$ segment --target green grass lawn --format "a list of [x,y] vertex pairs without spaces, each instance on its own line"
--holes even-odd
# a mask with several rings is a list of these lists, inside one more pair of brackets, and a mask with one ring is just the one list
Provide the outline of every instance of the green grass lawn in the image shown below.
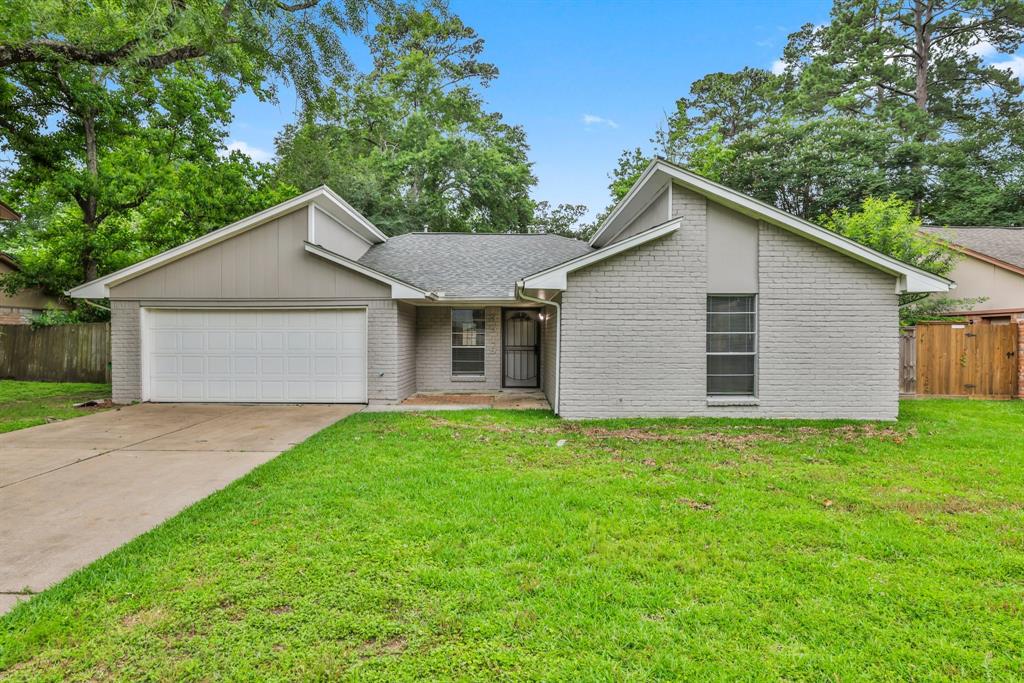
[[1024,402],[932,401],[904,402],[898,425],[691,420],[563,422],[541,412],[456,412],[425,414],[358,414],[328,429],[15,610],[0,621],[0,670],[11,680],[136,680],[457,679],[637,680],[694,678],[852,680],[1018,679],[1024,675]]
[[29,381],[0,380],[0,433],[12,431],[38,425],[50,421],[67,419],[95,412],[95,408],[86,409],[73,407],[74,403],[79,403],[92,399],[109,399],[111,390],[110,385],[104,384],[39,382]]

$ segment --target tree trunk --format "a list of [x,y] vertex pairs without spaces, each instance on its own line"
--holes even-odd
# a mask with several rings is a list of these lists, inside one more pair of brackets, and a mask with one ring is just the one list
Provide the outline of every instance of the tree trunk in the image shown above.
[[94,237],[98,227],[98,213],[97,209],[98,201],[98,155],[94,116],[91,112],[83,116],[83,125],[86,160],[86,168],[90,178],[90,184],[83,198],[79,203],[83,214],[83,220],[85,227],[85,236],[81,259],[81,263],[84,273],[85,281],[90,281],[98,277],[98,269],[93,253],[93,245]]
[[930,63],[932,7],[930,0],[915,0],[914,9],[915,55],[915,105],[923,111],[928,111],[928,79]]

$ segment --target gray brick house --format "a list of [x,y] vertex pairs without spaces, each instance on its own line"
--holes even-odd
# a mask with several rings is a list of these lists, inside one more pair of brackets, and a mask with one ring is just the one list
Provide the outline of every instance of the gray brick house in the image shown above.
[[894,419],[898,411],[898,294],[949,291],[951,282],[898,261],[664,161],[655,160],[587,243],[554,235],[416,233],[389,238],[329,189],[319,188],[69,292],[80,298],[110,298],[112,313],[114,399],[118,401],[398,402],[415,392],[468,392],[539,388],[557,413],[568,418],[636,416],[748,416],[814,418]]

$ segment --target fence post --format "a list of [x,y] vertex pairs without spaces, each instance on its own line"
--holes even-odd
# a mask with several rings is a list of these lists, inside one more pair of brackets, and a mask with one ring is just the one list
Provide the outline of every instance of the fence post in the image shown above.
[[1017,390],[1016,394],[1017,398],[1024,398],[1024,318],[1017,319],[1017,346],[1016,350],[1017,368]]

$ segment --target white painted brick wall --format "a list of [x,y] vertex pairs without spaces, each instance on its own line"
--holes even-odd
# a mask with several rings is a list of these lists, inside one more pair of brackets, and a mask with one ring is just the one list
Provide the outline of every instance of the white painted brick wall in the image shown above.
[[541,387],[551,407],[555,409],[555,383],[557,336],[557,308],[547,305],[543,310],[544,319],[541,324]]
[[501,307],[485,307],[485,373],[482,379],[474,378],[454,378],[451,373],[451,308],[442,306],[422,306],[417,308],[416,368],[416,386],[418,391],[470,392],[499,390],[501,386]]
[[703,198],[678,187],[673,188],[673,207],[685,220],[677,232],[570,275],[567,289],[563,294],[560,415],[571,418],[630,416],[666,416],[698,414],[705,408],[704,359],[706,204]]
[[111,300],[111,362],[112,398],[115,403],[130,403],[141,399],[141,350],[140,307],[138,301],[121,301]]
[[398,400],[402,400],[417,391],[416,362],[417,310],[414,306],[404,303],[398,303],[397,327],[398,347],[398,358],[397,395]]
[[369,302],[367,310],[368,348],[368,401],[391,403],[399,400],[399,349],[397,329],[399,325],[398,302],[391,300],[374,300]]
[[568,289],[563,296],[561,415],[570,418],[637,416],[748,416],[810,418],[894,419],[898,410],[898,318],[895,278],[780,229],[762,225],[759,234],[759,400],[759,407],[707,407],[705,346],[706,306],[706,200],[677,186],[673,188],[673,210],[686,220],[676,233],[570,275]]

